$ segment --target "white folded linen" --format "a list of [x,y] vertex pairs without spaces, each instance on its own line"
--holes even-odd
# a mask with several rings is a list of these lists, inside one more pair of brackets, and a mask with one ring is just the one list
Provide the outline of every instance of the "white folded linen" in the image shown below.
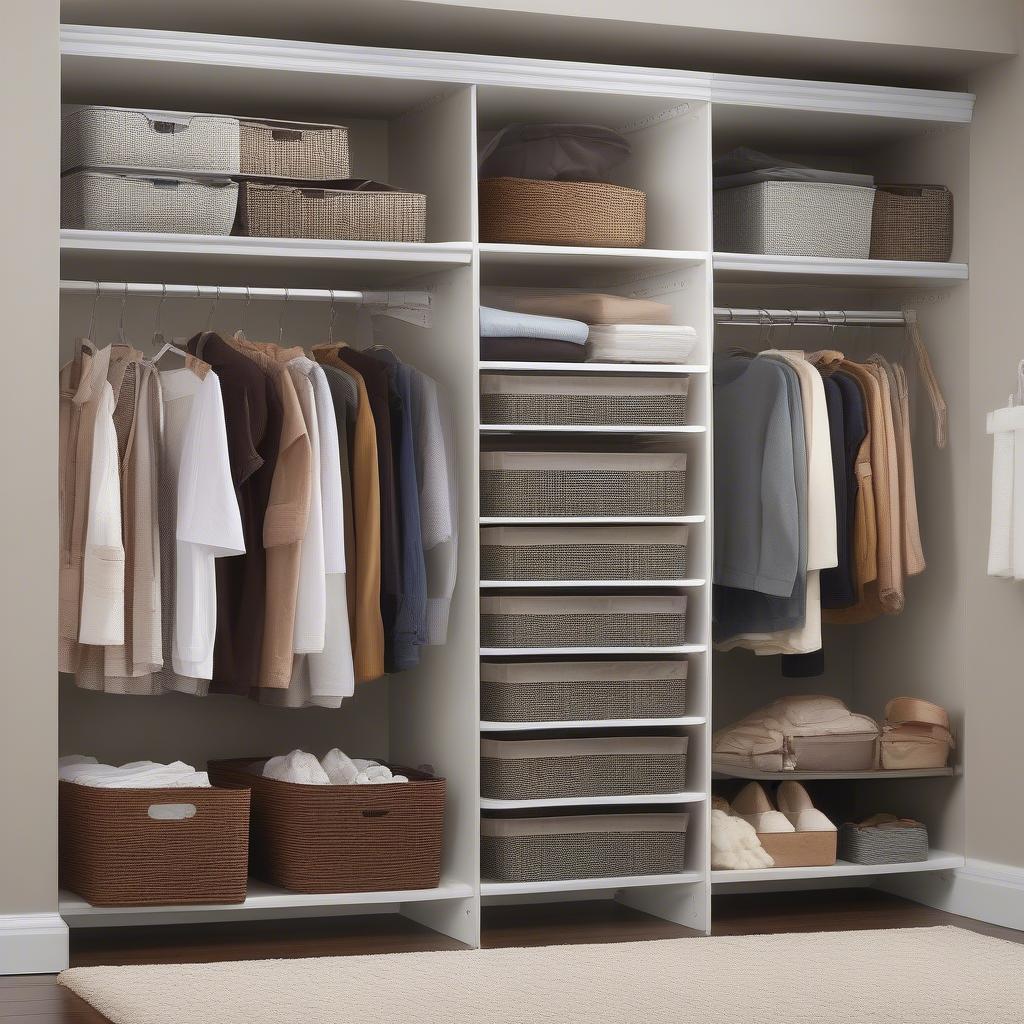
[[321,764],[332,785],[354,784],[360,771],[350,758],[338,748],[334,748],[322,758]]
[[94,758],[78,755],[72,755],[58,760],[58,777],[63,781],[100,788],[205,788],[210,786],[208,773],[196,771],[194,767],[179,761],[166,764],[149,761],[130,762],[120,766],[101,764]]
[[684,325],[602,325],[591,328],[587,346],[587,361],[608,361],[650,363],[684,363],[691,355],[697,344],[697,334],[694,328]]
[[271,758],[265,763],[262,776],[280,781],[303,785],[330,785],[330,779],[315,755],[299,750],[294,750],[288,754]]
[[491,307],[481,306],[480,311],[480,337],[526,338],[559,340],[581,345],[585,344],[591,329],[584,322],[563,318],[521,313]]

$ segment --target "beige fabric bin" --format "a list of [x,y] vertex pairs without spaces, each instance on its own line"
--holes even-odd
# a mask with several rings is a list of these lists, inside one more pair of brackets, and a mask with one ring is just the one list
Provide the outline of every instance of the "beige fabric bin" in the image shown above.
[[517,452],[482,452],[481,457],[481,514],[492,516],[664,516],[685,514],[686,455],[670,453]]
[[504,723],[620,720],[682,717],[686,712],[686,685],[689,664],[685,661],[630,660],[626,661],[510,663],[504,662],[483,662],[480,668],[481,690],[481,717],[484,722]]
[[350,160],[348,130],[345,126],[270,120],[243,119],[240,124],[240,174],[293,179],[301,181],[347,179],[350,175]]
[[875,769],[878,763],[878,734],[871,732],[846,734],[807,736],[792,736],[787,740],[796,764],[796,771],[858,771]]
[[623,379],[612,377],[589,379],[573,376],[482,374],[480,379],[481,393],[481,421],[486,424],[591,426],[596,425],[633,426],[685,426],[689,381],[687,377],[675,379],[636,377]]
[[659,795],[685,792],[688,737],[672,736],[617,736],[611,737],[529,740],[481,739],[481,794],[484,798],[503,800],[554,799],[632,795]]
[[689,814],[685,813],[620,813],[532,818],[482,818],[481,823],[481,874],[485,879],[507,882],[523,882],[671,874],[685,871],[685,848]]
[[576,597],[486,597],[481,599],[481,643],[482,647],[535,649],[582,647],[665,647],[685,644],[687,597],[683,596],[651,596],[597,595]]
[[524,580],[678,580],[686,578],[688,526],[651,525],[647,526],[586,527],[507,527],[485,528],[480,531],[480,575],[483,580],[519,581]]

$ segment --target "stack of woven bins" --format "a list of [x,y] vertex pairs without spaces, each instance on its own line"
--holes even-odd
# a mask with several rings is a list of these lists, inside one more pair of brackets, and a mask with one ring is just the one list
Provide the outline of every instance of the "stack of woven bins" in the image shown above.
[[[669,445],[642,452],[633,437],[617,447],[604,437],[591,446],[573,428],[687,424],[685,382],[657,377],[602,378],[536,375],[493,373],[481,376],[481,419],[485,424],[566,427],[572,441],[516,451],[488,450],[481,453],[481,513],[484,517],[542,519],[551,523],[485,526],[481,530],[481,643],[486,652],[481,669],[481,793],[487,802],[481,824],[482,876],[494,882],[516,884],[677,874],[685,870],[688,815],[657,802],[685,790],[688,738],[675,721],[686,714],[687,661],[667,651],[686,643],[686,598],[673,587],[687,576],[688,527],[644,520],[685,514],[686,455]],[[587,292],[506,301],[527,316],[558,314],[590,327],[669,323],[672,309],[656,303]],[[549,801],[551,808],[522,807],[521,801]],[[639,581],[656,586],[653,594],[628,586]],[[601,521],[628,518],[629,525]]]
[[63,228],[223,236],[234,233],[261,237],[424,242],[426,197],[371,180],[351,178],[348,129],[343,126],[233,117],[228,115],[145,110],[91,105],[66,106],[62,113],[62,172],[61,223]]

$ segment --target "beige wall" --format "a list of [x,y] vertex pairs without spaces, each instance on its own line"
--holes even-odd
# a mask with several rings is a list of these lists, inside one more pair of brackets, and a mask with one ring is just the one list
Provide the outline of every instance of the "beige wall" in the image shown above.
[[1021,656],[1021,639],[1024,628],[1024,586],[986,576],[992,442],[985,432],[985,412],[1004,404],[1015,386],[1017,361],[1024,357],[1021,298],[1024,275],[1024,195],[1021,191],[1019,169],[1024,163],[1024,58],[1014,58],[976,76],[971,83],[978,97],[972,130],[970,291],[971,313],[970,346],[964,345],[965,362],[969,351],[970,381],[970,509],[968,519],[968,572],[966,586],[969,647],[967,691],[967,856],[1024,868],[1024,823],[1020,818],[1020,781],[1024,771],[1024,744],[1021,739],[1021,724],[1024,720],[1024,667]]
[[5,97],[4,130],[8,145],[0,169],[0,301],[4,319],[4,346],[9,362],[4,399],[0,404],[0,475],[6,481],[0,556],[4,568],[0,594],[0,645],[4,652],[0,722],[0,914],[52,910],[56,907],[56,833],[55,778],[57,703],[56,649],[57,397],[55,388],[58,366],[56,282],[58,277],[58,139],[59,73],[57,0],[16,0],[4,4],[4,31],[0,36],[0,59]]

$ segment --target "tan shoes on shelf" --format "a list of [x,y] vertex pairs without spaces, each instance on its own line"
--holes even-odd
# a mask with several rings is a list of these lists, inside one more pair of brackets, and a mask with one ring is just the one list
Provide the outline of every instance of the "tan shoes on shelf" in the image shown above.
[[764,849],[774,859],[775,867],[830,866],[836,862],[837,828],[821,811],[815,808],[808,792],[799,782],[785,781],[779,785],[774,806],[764,787],[759,782],[751,782],[743,788],[732,802],[732,813],[746,820],[753,826]]

